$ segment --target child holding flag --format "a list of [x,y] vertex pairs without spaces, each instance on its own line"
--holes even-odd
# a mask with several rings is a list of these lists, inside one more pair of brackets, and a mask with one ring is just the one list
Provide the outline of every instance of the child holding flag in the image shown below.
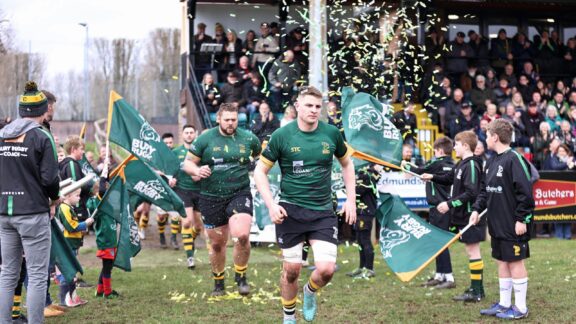
[[[447,173],[423,174],[422,179],[432,181],[439,184],[448,185],[452,184],[451,198],[438,204],[436,208],[442,215],[450,212],[450,231],[455,232],[461,231],[469,222],[471,211],[471,207],[480,192],[482,179],[482,160],[473,154],[478,142],[477,135],[472,131],[464,131],[456,134],[454,149],[457,156],[461,159],[454,168],[452,172]],[[486,221],[482,220],[479,225],[471,228],[460,237],[460,241],[464,243],[469,259],[471,286],[463,294],[454,297],[454,301],[479,302],[484,298],[483,273],[484,264],[481,257],[480,248],[480,242],[485,240],[486,234]]]

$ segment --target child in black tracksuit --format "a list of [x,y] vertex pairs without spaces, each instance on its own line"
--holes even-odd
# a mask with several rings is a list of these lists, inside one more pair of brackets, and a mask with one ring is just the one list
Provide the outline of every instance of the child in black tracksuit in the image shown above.
[[[441,214],[450,213],[450,231],[457,233],[468,225],[473,203],[480,192],[482,179],[482,160],[473,154],[478,141],[476,134],[472,131],[464,131],[456,134],[454,150],[461,160],[456,165],[453,172],[440,174],[422,174],[422,180],[430,180],[439,184],[448,185],[452,184],[451,198],[439,204],[436,208]],[[480,251],[480,242],[485,240],[486,234],[486,223],[484,218],[478,225],[471,228],[460,236],[460,241],[464,243],[468,254],[471,285],[462,295],[454,296],[455,301],[478,302],[484,298],[484,292],[482,275],[484,266]]]
[[380,176],[379,172],[375,170],[375,165],[372,164],[359,170],[356,176],[356,192],[357,220],[355,226],[356,236],[359,247],[360,264],[359,268],[346,275],[356,278],[362,277],[369,278],[375,276],[374,267],[374,251],[371,240],[372,225],[377,209],[377,190],[376,185]]
[[[436,175],[441,175],[453,172],[454,163],[451,157],[453,147],[453,143],[451,139],[447,137],[443,137],[436,140],[433,147],[435,158],[422,167],[418,167],[414,166],[402,160],[402,167],[407,170],[419,174],[428,173]],[[431,182],[426,182],[426,193],[427,201],[430,206],[429,215],[429,223],[441,229],[448,231],[450,226],[450,216],[439,212],[435,207],[443,202],[449,200],[450,196],[450,185],[444,185]],[[453,274],[449,249],[445,249],[436,259],[436,273],[434,277],[425,282],[422,286],[427,287],[434,287],[438,289],[452,288],[456,287]]]

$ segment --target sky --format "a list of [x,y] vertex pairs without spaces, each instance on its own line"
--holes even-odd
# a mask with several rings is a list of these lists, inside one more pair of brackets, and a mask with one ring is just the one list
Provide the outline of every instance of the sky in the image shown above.
[[87,22],[89,38],[113,38],[145,39],[150,31],[156,28],[180,28],[181,22],[181,12],[179,0],[41,0],[1,0],[0,8],[8,22],[6,22],[15,33],[16,46],[23,51],[43,54],[46,60],[46,72],[48,76],[54,76],[58,73],[65,73],[70,70],[83,71],[84,56],[84,44],[86,36],[86,29],[78,24]]

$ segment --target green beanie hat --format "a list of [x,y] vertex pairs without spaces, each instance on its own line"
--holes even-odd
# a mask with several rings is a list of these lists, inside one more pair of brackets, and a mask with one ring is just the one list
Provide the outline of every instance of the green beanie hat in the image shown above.
[[32,81],[28,81],[25,86],[25,90],[24,94],[20,97],[19,106],[19,115],[22,117],[37,117],[43,115],[47,111],[48,105],[48,101],[46,97],[43,92],[39,91],[36,83]]

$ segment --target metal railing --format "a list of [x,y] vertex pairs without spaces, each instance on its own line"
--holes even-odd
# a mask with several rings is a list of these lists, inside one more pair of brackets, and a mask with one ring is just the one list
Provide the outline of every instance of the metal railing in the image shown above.
[[200,114],[201,118],[204,123],[205,128],[211,128],[213,127],[208,110],[204,102],[203,96],[203,91],[200,87],[200,85],[196,78],[194,68],[190,59],[188,59],[189,79],[188,84],[194,104],[194,106],[196,109],[195,113]]

